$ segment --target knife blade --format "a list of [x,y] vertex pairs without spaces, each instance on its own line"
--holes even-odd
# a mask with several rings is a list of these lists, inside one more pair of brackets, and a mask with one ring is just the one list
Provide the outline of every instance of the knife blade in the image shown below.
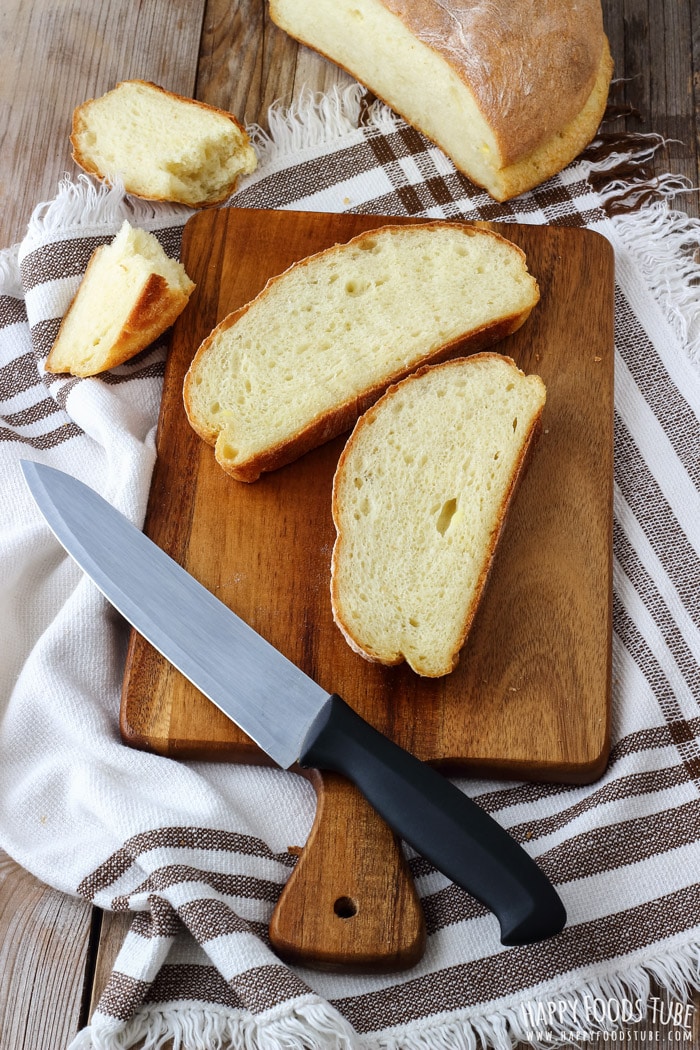
[[503,945],[527,944],[555,935],[566,925],[566,909],[552,884],[526,851],[490,816],[445,777],[377,731],[337,695],[328,693],[243,621],[95,491],[65,472],[29,460],[21,463],[30,492],[57,539],[120,614],[210,700],[253,739],[283,769],[295,765],[330,770],[348,777],[394,830],[446,876],[492,911],[498,920]]

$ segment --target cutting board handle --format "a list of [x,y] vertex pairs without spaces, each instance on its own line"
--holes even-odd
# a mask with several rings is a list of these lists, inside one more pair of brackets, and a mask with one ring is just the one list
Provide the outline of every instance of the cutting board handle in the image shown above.
[[317,794],[317,811],[309,838],[274,910],[269,929],[272,946],[285,961],[308,967],[339,972],[389,972],[410,968],[421,959],[425,945],[424,915],[398,838],[351,783],[338,775],[313,770],[309,773]]

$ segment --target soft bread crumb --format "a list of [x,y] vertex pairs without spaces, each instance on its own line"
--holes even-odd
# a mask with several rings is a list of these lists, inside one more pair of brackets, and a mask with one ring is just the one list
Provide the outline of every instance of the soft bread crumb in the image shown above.
[[391,388],[358,422],[339,460],[333,487],[333,516],[338,536],[333,551],[331,593],[334,618],[352,648],[369,660],[392,666],[405,660],[420,675],[435,677],[449,673],[456,664],[482,593],[507,509],[540,422],[547,392],[539,376],[523,374],[510,358],[488,353],[424,369]]
[[49,372],[88,376],[102,372],[124,362],[144,349],[172,324],[185,307],[194,286],[181,263],[168,257],[155,236],[125,221],[112,243],[97,248],[90,260],[83,279],[64,319],[45,366]]
[[244,129],[232,114],[165,90],[149,82],[134,80],[122,82],[101,97],[89,100],[74,110],[71,140],[76,162],[88,172],[107,181],[121,180],[127,192],[149,199],[173,201],[195,207],[212,205],[226,200],[233,192],[240,176],[256,170],[257,158]]
[[388,385],[427,362],[440,360],[462,348],[482,349],[521,326],[540,296],[521,249],[494,233],[460,223],[438,222],[376,229],[301,261],[270,282],[255,300],[224,320],[199,348],[185,380],[184,399],[189,421],[202,438],[213,444],[221,467],[240,480],[251,481],[349,428]]

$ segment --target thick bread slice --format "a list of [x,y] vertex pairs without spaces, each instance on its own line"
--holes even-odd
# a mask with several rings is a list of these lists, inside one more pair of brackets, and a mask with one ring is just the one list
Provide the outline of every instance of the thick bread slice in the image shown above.
[[510,358],[486,353],[424,369],[391,388],[358,422],[340,458],[334,479],[332,508],[337,535],[332,557],[331,597],[334,618],[352,648],[369,660],[392,666],[406,660],[417,674],[433,677],[448,674],[456,664],[484,588],[507,510],[540,424],[546,393],[540,377],[524,375]]
[[203,439],[215,446],[216,459],[224,470],[241,481],[252,481],[350,428],[361,413],[392,383],[423,364],[444,359],[459,350],[480,350],[520,327],[539,298],[539,290],[520,249],[497,234],[464,224],[438,222],[378,228],[299,262],[269,282],[257,298],[222,321],[199,348],[184,382],[184,401],[190,423]]
[[90,376],[119,365],[143,350],[170,326],[186,306],[194,286],[181,263],[167,256],[156,237],[144,230],[132,227],[126,220],[113,241],[96,249],[91,257],[83,279],[62,323],[45,365],[47,372],[70,373],[77,376]]
[[71,139],[74,160],[87,172],[109,182],[120,180],[127,192],[148,199],[178,202],[194,208],[209,206],[225,201],[233,192],[240,176],[256,170],[257,158],[245,130],[232,114],[189,98],[174,94],[152,83],[140,80],[122,81],[103,96],[87,101],[74,110]]
[[474,0],[316,0],[270,0],[271,18],[292,36],[338,63],[446,152],[457,167],[501,202],[538,185],[566,166],[594,138],[605,108],[613,66],[604,32],[600,0],[496,0],[487,4]]

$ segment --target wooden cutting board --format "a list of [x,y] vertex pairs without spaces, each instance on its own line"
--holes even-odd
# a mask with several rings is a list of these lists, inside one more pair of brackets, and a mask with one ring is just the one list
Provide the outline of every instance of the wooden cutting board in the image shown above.
[[[613,254],[605,238],[584,229],[485,224],[523,247],[542,298],[523,328],[497,346],[525,371],[541,374],[548,392],[541,439],[512,508],[486,592],[457,669],[442,680],[421,679],[404,666],[389,669],[371,665],[350,650],[332,620],[329,595],[330,556],[334,539],[330,496],[334,469],[345,435],[249,486],[229,478],[215,463],[213,452],[188,426],[182,403],[182,379],[200,342],[224,316],[256,295],[268,279],[301,257],[388,221],[382,217],[228,209],[200,213],[186,224],[182,259],[197,288],[175,328],[164,382],[157,457],[144,531],[208,588],[330,692],[337,691],[368,720],[412,752],[449,773],[586,783],[602,774],[608,755],[610,681],[613,385]],[[318,811],[308,843],[288,843],[301,855],[269,925],[272,945],[286,958],[312,966],[350,970],[400,969],[416,963],[424,948],[423,915],[398,842],[354,787],[339,777],[315,773]],[[255,763],[267,761],[255,745],[135,632],[130,643],[121,707],[121,733],[128,744],[173,757]]]

